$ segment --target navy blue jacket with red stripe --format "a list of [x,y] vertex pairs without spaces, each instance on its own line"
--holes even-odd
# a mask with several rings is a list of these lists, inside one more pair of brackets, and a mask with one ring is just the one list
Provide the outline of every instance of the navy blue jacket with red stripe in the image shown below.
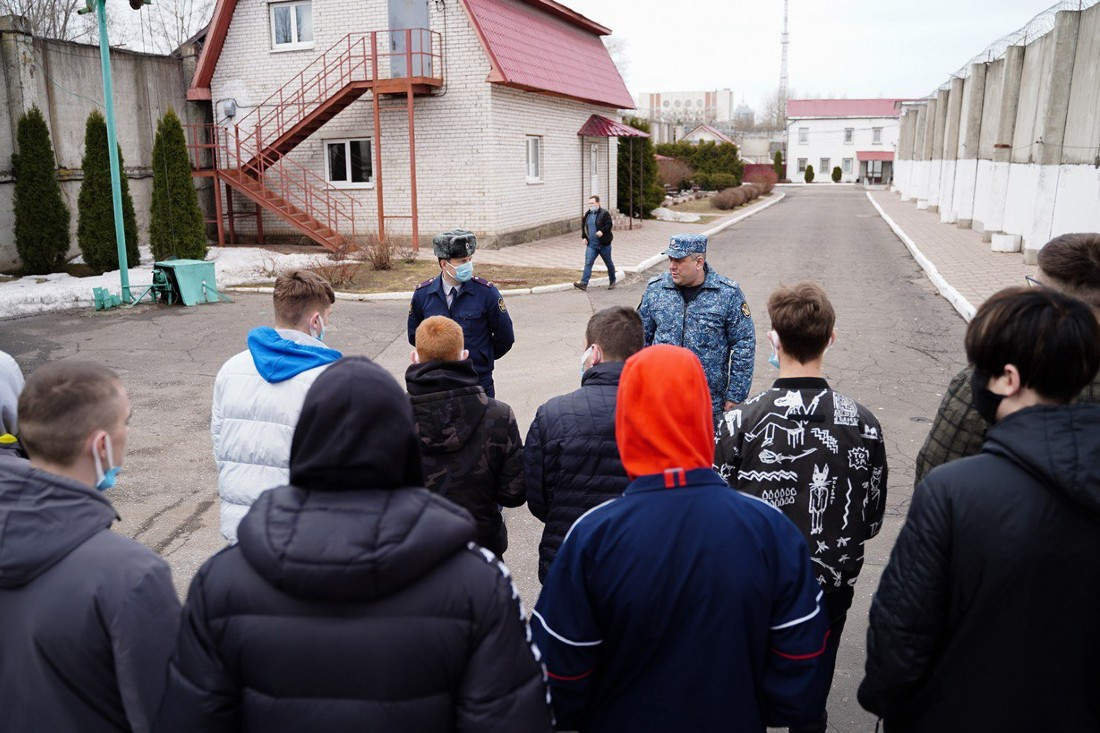
[[829,681],[821,659],[828,627],[805,541],[796,526],[769,504],[730,489],[713,470],[674,471],[636,478],[621,497],[591,510],[574,524],[551,567],[530,626],[546,662],[558,729],[588,731],[656,730],[757,731],[815,719],[823,709]]

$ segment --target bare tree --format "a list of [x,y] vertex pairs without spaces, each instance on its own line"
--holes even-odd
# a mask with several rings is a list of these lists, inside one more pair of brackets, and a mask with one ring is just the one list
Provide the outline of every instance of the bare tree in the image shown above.
[[[28,21],[31,33],[37,37],[87,43],[98,44],[97,22],[94,14],[79,15],[78,11],[87,7],[86,0],[0,0],[0,15],[15,15],[22,16]],[[113,45],[125,45],[126,36],[123,27],[118,21],[117,14],[108,12],[108,31]]]
[[141,29],[143,46],[146,50],[161,53],[171,53],[201,29],[209,21],[215,0],[157,0],[145,9],[148,14],[144,25]]
[[625,78],[628,74],[629,68],[629,60],[627,56],[627,43],[622,37],[610,36],[605,36],[603,39],[604,44],[608,51],[621,76]]
[[[765,96],[763,112],[757,120],[755,126],[756,130],[775,130],[786,129],[786,99],[782,98],[781,91],[777,88]],[[787,97],[792,98],[798,96],[793,89],[789,89]]]

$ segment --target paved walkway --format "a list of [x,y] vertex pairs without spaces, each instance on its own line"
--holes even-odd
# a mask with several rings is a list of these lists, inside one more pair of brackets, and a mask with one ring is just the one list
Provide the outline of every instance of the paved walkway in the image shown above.
[[1037,274],[1038,267],[1024,264],[1022,253],[995,253],[979,232],[940,222],[938,214],[916,209],[916,202],[902,202],[898,194],[887,191],[870,191],[867,196],[911,251],[934,284],[968,321],[978,306],[992,294],[1006,287],[1025,284],[1025,276]]

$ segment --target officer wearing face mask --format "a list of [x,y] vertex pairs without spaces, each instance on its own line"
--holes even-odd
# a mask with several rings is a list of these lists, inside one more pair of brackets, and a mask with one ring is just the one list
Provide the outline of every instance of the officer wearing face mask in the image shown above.
[[513,325],[501,294],[493,284],[482,278],[473,276],[473,256],[477,245],[474,233],[463,230],[451,230],[434,236],[433,248],[441,270],[439,275],[418,285],[412,297],[408,319],[408,342],[415,347],[415,334],[420,323],[428,317],[442,315],[457,321],[462,328],[465,344],[481,385],[489,397],[495,397],[493,378],[494,362],[510,350],[514,342]]

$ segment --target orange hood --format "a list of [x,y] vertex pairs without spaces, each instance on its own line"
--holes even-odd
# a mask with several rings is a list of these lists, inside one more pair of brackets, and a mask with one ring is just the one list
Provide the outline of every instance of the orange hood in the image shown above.
[[711,398],[703,370],[698,358],[687,349],[669,345],[656,345],[644,349],[626,361],[618,390],[616,418],[616,436],[623,465],[631,479],[677,468],[688,470],[713,467],[714,435]]

